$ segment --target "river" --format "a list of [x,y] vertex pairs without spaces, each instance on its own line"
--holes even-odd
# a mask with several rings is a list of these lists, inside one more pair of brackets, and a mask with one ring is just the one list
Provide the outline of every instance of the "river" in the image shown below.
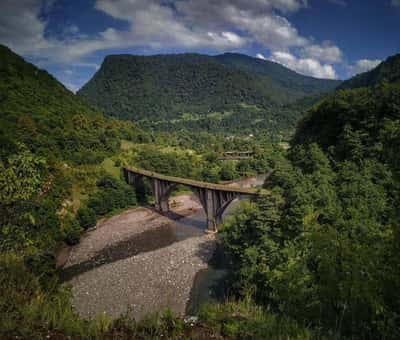
[[[172,212],[162,215],[150,208],[141,207],[129,210],[98,223],[97,228],[86,233],[79,244],[64,251],[59,257],[61,278],[72,287],[74,308],[84,317],[93,317],[100,313],[115,317],[128,310],[137,320],[150,313],[154,313],[164,308],[169,308],[179,315],[195,313],[202,303],[222,297],[224,278],[227,272],[223,265],[221,250],[216,249],[215,235],[205,235],[206,225],[205,213],[193,195],[179,195],[171,198]],[[266,174],[226,184],[244,187],[257,186],[264,182]],[[226,210],[225,215],[230,214],[238,204],[236,200]]]

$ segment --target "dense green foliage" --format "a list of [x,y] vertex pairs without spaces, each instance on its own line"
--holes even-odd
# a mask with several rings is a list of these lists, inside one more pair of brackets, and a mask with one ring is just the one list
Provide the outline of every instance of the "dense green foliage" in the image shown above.
[[274,94],[286,101],[295,99],[299,99],[303,97],[332,91],[336,87],[340,85],[341,81],[337,80],[319,79],[299,74],[277,63],[236,53],[224,53],[224,54],[213,57],[221,63],[227,66],[236,68],[245,72],[259,76],[269,85]]
[[[173,132],[148,135],[129,123],[103,117],[67,90],[48,74],[25,62],[6,48],[0,47],[0,246],[0,337],[46,338],[163,338],[306,339],[331,338],[372,339],[398,339],[400,335],[400,231],[400,162],[397,156],[400,145],[400,93],[398,56],[391,58],[375,70],[349,81],[346,86],[354,89],[339,90],[313,107],[300,122],[286,160],[278,147],[270,147],[266,134],[260,133],[256,138],[213,135],[203,131],[192,136],[188,131],[198,129],[193,121],[201,122],[211,132],[210,121],[202,120],[204,114],[220,123],[214,125],[214,131],[235,129],[225,121],[230,116],[247,126],[253,117],[248,110],[265,114],[268,105],[276,105],[262,92],[271,90],[271,79],[280,87],[289,86],[280,75],[284,69],[231,54],[213,58],[191,55],[181,74],[174,56],[170,65],[161,71],[162,86],[170,86],[169,99],[165,105],[158,101],[153,104],[160,116],[176,116],[193,95],[195,105],[175,122],[165,122]],[[53,252],[64,242],[70,244],[78,243],[82,231],[93,226],[99,217],[136,204],[135,192],[119,179],[119,167],[124,164],[132,164],[162,173],[215,182],[275,170],[265,186],[269,191],[255,201],[246,203],[226,222],[221,234],[221,240],[229,255],[231,267],[231,292],[240,296],[243,300],[204,307],[200,315],[200,323],[193,327],[168,313],[136,324],[127,314],[114,321],[102,316],[90,321],[78,318],[70,303],[70,290],[59,285]],[[218,157],[226,150],[253,150],[254,158],[241,161],[219,161]],[[192,63],[200,61],[204,67],[192,87],[176,96],[175,83],[167,83],[171,70],[178,74],[180,90],[185,90],[197,72]],[[294,92],[301,90],[309,80],[286,74]],[[207,102],[208,92],[190,93],[196,89],[202,89],[207,83],[223,101]],[[149,94],[154,95],[152,80],[143,67],[144,57],[138,66]],[[309,97],[286,105],[284,109],[294,113],[300,102],[304,108],[315,100]],[[219,81],[220,70],[232,83],[232,89]],[[74,208],[69,208],[69,201],[75,194],[81,202]],[[262,72],[270,73],[270,79],[259,80]],[[148,99],[138,98],[138,105],[144,105]],[[141,144],[153,140],[155,145]],[[250,302],[250,294],[258,306]],[[222,111],[227,117],[219,119]],[[252,130],[242,129],[247,135]]]
[[90,194],[85,206],[82,206],[78,211],[78,220],[81,226],[86,229],[94,226],[99,218],[116,210],[136,206],[136,200],[135,191],[127,184],[108,175],[107,175],[97,180],[97,191]]
[[250,291],[258,302],[283,315],[292,317],[302,323],[323,329],[325,333],[352,338],[378,338],[399,339],[400,309],[400,261],[398,256],[399,248],[400,164],[396,154],[400,148],[400,84],[383,83],[374,87],[340,91],[321,102],[311,110],[301,122],[292,143],[288,161],[280,164],[267,186],[271,190],[270,194],[247,206],[226,224],[223,234],[223,241],[232,258],[235,289],[240,292]]
[[252,158],[238,161],[224,160],[218,160],[219,154],[214,152],[208,152],[200,155],[191,151],[184,151],[172,148],[163,149],[158,146],[146,145],[130,155],[130,162],[139,167],[164,174],[179,177],[191,178],[214,183],[255,175],[261,173],[267,173],[273,167],[275,160],[282,157],[282,153],[277,147],[273,147],[254,150],[255,154]]
[[[226,149],[254,149],[255,141],[244,139],[226,139],[205,134],[193,138],[188,134],[161,134],[150,137],[130,123],[104,117],[89,107],[46,73],[25,62],[5,47],[0,48],[0,66],[1,149],[0,160],[0,315],[0,337],[18,336],[25,338],[121,338],[176,337],[189,336],[193,329],[184,325],[183,321],[168,314],[137,324],[128,316],[113,321],[101,316],[91,321],[82,320],[74,311],[70,303],[71,290],[59,284],[54,255],[62,244],[75,244],[79,241],[82,231],[95,225],[99,218],[124,208],[134,206],[137,200],[133,189],[119,179],[119,167],[127,161],[166,173],[184,176],[197,176],[211,180],[228,179],[270,167],[270,157],[265,157],[259,149],[255,160],[243,162],[217,162],[217,156]],[[213,335],[217,332],[205,325],[198,331]],[[142,143],[153,139],[159,145],[149,146]],[[197,151],[182,151],[188,144]],[[193,172],[193,166],[197,164],[201,172]],[[120,149],[121,142],[129,149]]]
[[242,134],[265,130],[273,134],[293,128],[302,108],[296,110],[285,105],[303,97],[329,91],[335,88],[341,82],[316,79],[303,76],[274,63],[236,54],[226,54],[214,57],[194,54],[147,56],[119,55],[106,57],[100,69],[95,75],[78,93],[109,115],[137,121],[143,126],[163,131],[176,131],[176,129],[201,130],[224,133],[231,132]]
[[69,178],[50,174],[44,159],[34,155],[24,146],[19,146],[15,154],[0,162],[1,173],[0,178],[1,189],[0,220],[0,251],[7,251],[13,250],[18,251],[40,252],[44,250],[49,251],[55,247],[57,242],[61,241],[65,235],[60,219],[56,213],[60,206],[62,201],[68,195]]
[[278,316],[254,304],[251,299],[247,297],[237,301],[226,301],[221,304],[216,303],[203,306],[199,314],[201,319],[214,330],[216,334],[220,334],[229,339],[247,339],[262,340],[266,339],[277,340],[285,339],[290,340],[325,339],[329,338],[323,336],[317,331],[312,331],[308,328],[302,326],[293,319],[283,316]]
[[80,98],[69,91],[60,83],[45,71],[41,70],[26,62],[6,47],[0,45],[0,142],[2,146],[0,153],[0,158],[14,152],[16,143],[21,142],[29,146],[32,151],[45,157],[52,163],[62,159],[78,164],[99,163],[105,157],[119,148],[119,142],[122,138],[135,141],[143,141],[149,138],[146,134],[130,123],[104,117],[83,102]]
[[[37,326],[45,334],[48,328],[58,328],[64,321],[68,323],[72,312],[67,292],[58,287],[54,254],[62,242],[70,244],[78,243],[83,227],[67,207],[72,194],[73,183],[77,181],[85,182],[79,176],[78,164],[88,164],[99,163],[120,148],[120,139],[143,142],[149,136],[131,124],[104,117],[66,89],[49,74],[28,63],[5,47],[0,46],[0,223],[0,309],[1,335],[21,334],[28,337]],[[125,188],[120,200],[128,200]],[[81,323],[74,315],[75,325]],[[96,170],[86,173],[95,174]],[[85,222],[89,223],[90,219],[86,218]],[[131,196],[130,203],[135,201]]]

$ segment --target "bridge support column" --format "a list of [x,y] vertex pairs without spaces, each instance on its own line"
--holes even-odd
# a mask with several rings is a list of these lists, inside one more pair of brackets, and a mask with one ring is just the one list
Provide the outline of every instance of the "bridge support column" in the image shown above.
[[124,169],[123,174],[127,183],[134,186],[138,200],[146,201],[144,200],[146,200],[145,195],[146,197],[145,187],[143,177],[142,175],[129,172]]
[[176,183],[170,183],[170,182],[153,178],[152,181],[153,190],[155,201],[155,207],[157,211],[164,212],[164,213],[169,211],[170,210],[169,203],[169,197],[172,190],[176,187]]
[[205,209],[207,218],[207,230],[209,231],[216,232],[217,230],[217,222],[215,213],[216,209],[215,205],[214,192],[210,190],[206,189],[205,188],[205,193],[204,193],[206,201]]
[[210,232],[217,232],[218,227],[222,222],[222,215],[226,208],[233,199],[237,196],[235,193],[204,188],[193,188],[194,193],[197,195],[206,213],[207,223],[207,230]]

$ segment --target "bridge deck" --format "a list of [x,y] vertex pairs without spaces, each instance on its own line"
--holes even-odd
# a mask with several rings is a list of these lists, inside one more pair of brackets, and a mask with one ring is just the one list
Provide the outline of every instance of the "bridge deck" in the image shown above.
[[184,178],[177,177],[164,175],[151,171],[146,170],[133,167],[125,168],[123,169],[127,171],[147,177],[150,177],[175,183],[185,185],[192,187],[195,187],[223,191],[232,192],[249,195],[258,195],[259,193],[258,191],[253,189],[222,185],[223,184],[217,184]]

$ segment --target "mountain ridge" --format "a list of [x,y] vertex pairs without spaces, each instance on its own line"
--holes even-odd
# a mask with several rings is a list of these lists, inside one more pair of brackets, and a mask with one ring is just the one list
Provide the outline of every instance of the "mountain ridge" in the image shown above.
[[[341,153],[347,155],[348,146],[344,146],[346,141],[350,140],[361,149],[367,145],[377,144],[368,151],[372,154],[388,152],[381,146],[388,142],[384,138],[385,133],[392,139],[397,130],[393,127],[392,136],[388,133],[390,123],[396,125],[400,116],[399,108],[400,102],[400,53],[389,57],[375,68],[367,72],[354,76],[340,86],[337,91],[327,97],[309,110],[299,123],[292,142],[292,145],[316,143],[325,149],[340,144]],[[379,147],[377,139],[381,145]]]
[[[223,112],[234,111],[243,106],[255,106],[259,109],[265,111],[265,120],[275,116],[281,107],[308,95],[320,94],[334,89],[341,82],[333,80],[324,80],[303,76],[272,62],[259,60],[248,56],[229,53],[213,56],[195,53],[183,53],[178,54],[162,54],[147,56],[124,54],[106,56],[100,68],[95,74],[77,93],[108,115],[138,121],[144,120],[151,121],[178,119],[185,113],[192,113],[196,115],[204,116],[212,112]],[[279,83],[275,79],[279,76],[279,72],[285,72],[292,77]],[[271,77],[267,75],[270,68],[279,70]],[[258,65],[260,71],[256,71],[254,65]],[[304,83],[309,87],[303,91]]]

